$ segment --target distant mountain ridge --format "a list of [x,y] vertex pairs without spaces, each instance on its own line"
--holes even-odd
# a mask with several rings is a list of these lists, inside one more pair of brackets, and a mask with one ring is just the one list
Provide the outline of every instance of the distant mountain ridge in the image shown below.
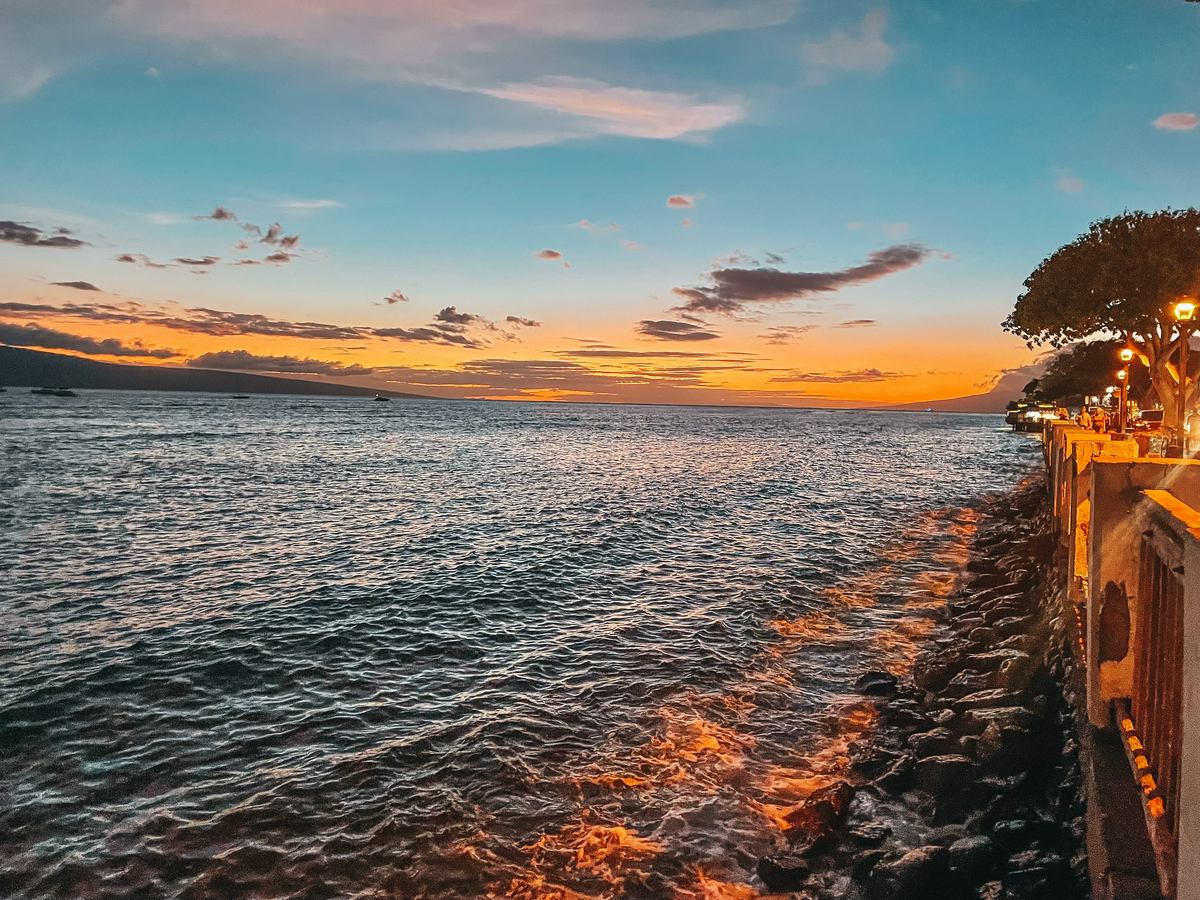
[[883,407],[889,410],[922,410],[930,409],[940,412],[958,412],[999,413],[1004,412],[1008,402],[1023,396],[1022,389],[1033,376],[1026,368],[1003,376],[989,392],[985,393],[941,400],[935,400]]
[[373,389],[350,385],[229,371],[145,365],[108,363],[61,354],[0,345],[0,386],[9,387],[59,386],[84,389],[143,390],[194,392],[281,394],[358,397],[370,397],[377,393],[397,398],[431,399],[422,395]]

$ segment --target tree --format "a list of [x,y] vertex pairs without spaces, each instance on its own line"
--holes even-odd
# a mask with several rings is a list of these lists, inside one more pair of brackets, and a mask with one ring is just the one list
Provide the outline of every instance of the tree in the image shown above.
[[[1200,287],[1200,211],[1193,209],[1154,212],[1129,212],[1093,223],[1087,232],[1047,257],[1024,282],[1025,288],[1003,326],[1005,330],[1025,338],[1030,347],[1045,343],[1055,347],[1097,335],[1109,335],[1131,344],[1147,370],[1155,395],[1165,409],[1167,422],[1174,425],[1179,374],[1171,360],[1180,342],[1172,307],[1181,297],[1195,298]],[[1198,387],[1192,379],[1189,401],[1194,402]]]
[[[1097,340],[1089,342],[1080,342],[1062,350],[1051,360],[1042,376],[1037,380],[1032,393],[1037,399],[1069,405],[1082,405],[1085,397],[1104,394],[1106,387],[1119,385],[1114,373],[1121,366],[1118,353],[1123,344],[1120,340]],[[1147,369],[1139,365],[1130,367],[1128,388],[1130,397],[1141,402],[1151,390]]]

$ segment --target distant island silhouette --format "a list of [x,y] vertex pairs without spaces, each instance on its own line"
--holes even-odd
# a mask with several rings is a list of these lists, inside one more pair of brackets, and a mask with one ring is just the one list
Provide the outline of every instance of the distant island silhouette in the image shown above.
[[45,385],[88,389],[142,390],[194,392],[279,394],[360,397],[371,397],[377,394],[400,398],[433,399],[422,395],[302,379],[219,370],[108,363],[67,355],[0,345],[0,387],[39,387]]

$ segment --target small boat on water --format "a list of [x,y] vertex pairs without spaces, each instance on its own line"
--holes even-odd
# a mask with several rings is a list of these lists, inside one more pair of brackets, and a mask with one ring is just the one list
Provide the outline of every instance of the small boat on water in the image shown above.
[[69,389],[61,387],[43,387],[31,389],[31,394],[38,395],[74,398],[78,396],[75,392]]
[[378,394],[376,394],[373,399],[374,401],[385,402],[390,401],[391,398]]
[[238,394],[234,394],[229,398],[237,400],[243,400],[250,399],[250,395]]

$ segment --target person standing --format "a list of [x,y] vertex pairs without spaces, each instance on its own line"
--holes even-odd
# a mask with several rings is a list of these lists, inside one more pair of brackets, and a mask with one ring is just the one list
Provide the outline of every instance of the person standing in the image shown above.
[[1080,427],[1089,430],[1091,430],[1093,426],[1092,418],[1086,406],[1082,406],[1080,412],[1076,418],[1076,424]]
[[1094,426],[1094,430],[1098,433],[1102,434],[1108,431],[1109,416],[1107,412],[1103,407],[1098,407],[1093,417]]

